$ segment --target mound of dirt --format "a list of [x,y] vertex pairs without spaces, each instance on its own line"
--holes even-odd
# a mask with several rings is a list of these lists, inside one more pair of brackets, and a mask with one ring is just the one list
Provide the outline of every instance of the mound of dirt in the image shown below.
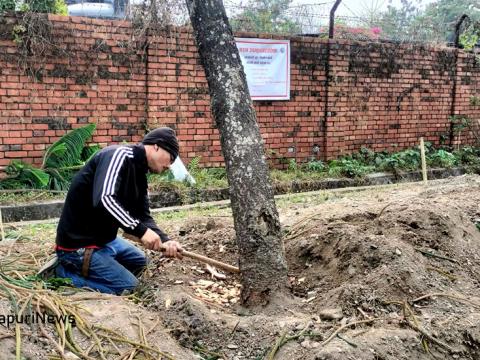
[[[192,298],[192,288],[163,291],[162,304],[170,297],[176,297],[175,305],[166,310],[161,304],[156,308],[162,315],[166,327],[176,329],[173,335],[184,345],[197,351],[211,351],[221,358],[230,359],[263,358],[284,332],[293,337],[305,328],[307,336],[299,336],[279,349],[275,359],[429,359],[433,356],[440,358],[475,359],[480,357],[480,233],[474,223],[479,216],[479,177],[468,177],[440,182],[433,187],[415,186],[359,193],[349,196],[337,196],[318,206],[300,205],[284,210],[282,218],[286,229],[285,244],[289,268],[289,284],[292,297],[275,300],[275,305],[261,314],[242,311],[233,307],[219,307],[205,299]],[[233,263],[235,246],[231,222],[222,222],[222,229],[201,227],[185,235],[183,242],[208,254]],[[321,344],[334,329],[342,325],[376,318],[371,324],[347,327],[347,341],[337,338],[325,344]],[[178,277],[195,281],[205,276],[185,269]],[[238,283],[238,279],[230,277],[223,285]],[[229,249],[220,255],[218,249]],[[202,223],[199,218],[191,223]],[[173,274],[171,269],[162,273]],[[422,343],[429,335],[433,338]]]
[[[355,313],[356,307],[362,305],[368,312],[370,303],[377,304],[396,299],[410,299],[434,292],[456,291],[473,295],[471,291],[479,288],[480,272],[480,232],[468,217],[458,209],[434,200],[426,200],[419,204],[409,202],[395,203],[377,212],[373,209],[364,209],[339,217],[334,216],[315,221],[315,231],[287,243],[287,252],[291,271],[298,275],[293,281],[292,287],[296,295],[304,296],[313,291],[319,294],[317,302],[324,306],[342,305],[348,315]],[[298,277],[303,278],[300,283]]]

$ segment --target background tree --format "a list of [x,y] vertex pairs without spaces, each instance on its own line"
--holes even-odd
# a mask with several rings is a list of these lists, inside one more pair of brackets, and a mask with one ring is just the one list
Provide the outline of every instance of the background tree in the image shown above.
[[394,40],[404,40],[413,39],[418,33],[414,25],[415,19],[419,15],[420,11],[417,6],[419,2],[414,1],[402,0],[401,6],[397,8],[391,5],[388,6],[386,11],[378,15],[376,25],[381,29],[383,37]]
[[284,33],[295,34],[301,32],[301,25],[296,21],[288,16],[288,10],[292,0],[264,0],[256,1],[250,0],[244,7],[243,11],[239,14],[232,17],[231,22],[232,29],[235,31],[246,31],[272,33]]
[[466,27],[475,22],[480,21],[480,4],[478,0],[440,0],[436,2],[428,5],[425,10],[416,20],[416,21],[432,28],[432,34],[434,34],[444,41],[452,42],[454,38],[455,25],[459,18],[464,14],[468,15],[471,21],[466,23]]
[[132,1],[130,0],[129,12],[128,17],[136,27],[150,28],[161,28],[169,25],[184,26],[189,23],[188,13],[184,3],[177,0],[154,0]]
[[287,269],[279,219],[265,156],[264,147],[252,102],[248,90],[246,78],[230,25],[228,21],[222,0],[186,0],[187,5],[200,57],[204,67],[208,83],[211,100],[211,108],[213,117],[219,130],[230,190],[230,196],[239,255],[242,283],[242,302],[247,305],[266,304],[271,296],[284,288],[287,277]]
[[54,14],[67,15],[68,11],[67,6],[64,0],[25,0],[27,1],[19,0],[0,0],[0,13],[7,11],[29,11],[41,13],[50,13]]

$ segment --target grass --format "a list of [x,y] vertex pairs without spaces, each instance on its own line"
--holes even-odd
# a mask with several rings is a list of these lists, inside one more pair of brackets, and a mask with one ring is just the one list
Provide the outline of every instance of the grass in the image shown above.
[[13,191],[7,190],[0,190],[0,205],[14,205],[31,203],[37,201],[63,200],[67,192],[52,192],[45,190],[26,189],[24,190]]
[[[359,152],[326,162],[317,160],[304,163],[298,163],[293,159],[288,160],[287,169],[283,170],[271,169],[270,176],[274,184],[288,184],[294,181],[300,182],[317,181],[327,178],[337,178],[341,177],[356,178],[361,178],[371,173],[378,172],[398,173],[408,171],[419,170],[421,162],[419,149],[415,147],[394,153],[376,152],[363,147]],[[152,174],[148,176],[150,192],[158,192],[169,190],[175,191],[183,196],[192,189],[223,189],[228,188],[227,174],[225,168],[200,168],[200,158],[193,158],[187,167],[190,173],[196,180],[195,185],[174,181],[172,175],[169,171],[162,175]],[[427,142],[426,147],[427,167],[432,168],[449,168],[457,166],[480,168],[480,147],[465,147],[451,151],[446,148],[435,148]],[[64,200],[65,193],[31,189],[22,190],[0,190],[0,205],[30,203],[35,201],[58,200]]]
[[165,221],[180,220],[195,217],[206,216],[204,217],[212,216],[227,215],[231,214],[231,208],[221,208],[217,206],[209,206],[207,207],[196,207],[188,209],[175,211],[157,212],[153,214],[154,219],[160,223]]
[[282,208],[287,208],[292,205],[298,204],[312,206],[321,204],[326,202],[332,198],[332,194],[330,194],[326,191],[314,195],[294,194],[290,194],[286,196],[283,196],[275,200],[277,207]]

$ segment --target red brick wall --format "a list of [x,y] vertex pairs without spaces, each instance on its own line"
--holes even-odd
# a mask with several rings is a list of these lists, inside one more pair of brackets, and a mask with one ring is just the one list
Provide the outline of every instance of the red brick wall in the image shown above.
[[[181,153],[184,158],[190,159],[199,155],[208,166],[222,166],[223,160],[218,131],[211,116],[207,80],[197,52],[192,33],[183,29],[178,32],[164,34],[158,37],[154,37],[149,50],[149,73],[148,108],[149,126],[154,127],[162,125],[176,128],[181,144]],[[285,163],[285,158],[293,158],[300,161],[310,157],[320,158],[321,154],[311,152],[314,145],[320,147],[323,141],[323,135],[319,125],[324,112],[325,52],[320,41],[307,38],[291,38],[291,101],[255,101],[254,103],[261,132],[267,148],[267,154],[273,163],[280,164]],[[266,37],[261,34],[235,34],[239,37]]]
[[350,43],[341,41],[332,45],[331,60],[331,78],[329,93],[332,99],[329,110],[333,114],[327,118],[327,129],[328,133],[327,148],[328,156],[332,157],[340,154],[353,152],[363,146],[376,150],[386,150],[393,151],[417,145],[419,137],[438,145],[443,140],[448,139],[450,124],[449,117],[451,113],[455,58],[453,49],[439,49],[420,46],[368,43]]
[[126,22],[55,16],[50,16],[55,44],[55,48],[48,50],[46,61],[32,59],[29,67],[39,71],[38,81],[28,76],[18,53],[18,46],[10,40],[12,18],[5,19],[9,23],[0,25],[3,36],[0,40],[0,144],[0,166],[6,166],[12,158],[17,158],[39,164],[46,147],[55,141],[69,130],[93,122],[98,124],[92,141],[104,145],[125,141],[138,141],[144,132],[146,117],[145,107],[146,75],[145,63],[139,60],[137,54],[130,54],[121,45],[130,39],[131,25]]
[[479,141],[480,131],[480,54],[475,55],[470,53],[459,52],[459,63],[457,75],[457,81],[455,101],[454,112],[455,116],[466,116],[475,122],[475,131],[477,138],[471,133],[464,131],[457,135],[455,139],[455,144],[468,142]]
[[[18,47],[11,39],[14,18],[0,18],[0,167],[16,158],[40,164],[45,148],[71,129],[90,122],[99,124],[92,142],[104,145],[125,141],[138,142],[147,128],[164,125],[176,128],[181,144],[181,155],[186,161],[200,155],[204,166],[221,166],[223,161],[218,132],[211,117],[208,88],[191,33],[185,29],[176,29],[164,32],[150,32],[147,54],[141,48],[146,42],[128,22],[71,17],[49,16],[55,41],[55,51],[48,50],[46,61],[33,61],[39,80],[33,81],[19,64]],[[331,41],[328,57],[326,40],[306,37],[291,37],[291,99],[287,101],[254,101],[255,108],[268,156],[278,166],[290,158],[301,161],[334,157],[357,150],[364,146],[377,150],[397,150],[417,144],[420,135],[437,144],[448,134],[454,75],[454,50],[429,48],[420,46]],[[459,51],[455,113],[480,118],[480,107],[471,107],[469,100],[472,95],[480,96],[480,67],[473,57]],[[329,60],[328,105],[326,110],[327,83],[326,68],[327,56]],[[240,37],[267,37],[261,34],[236,34]],[[137,46],[131,41],[134,34]]]

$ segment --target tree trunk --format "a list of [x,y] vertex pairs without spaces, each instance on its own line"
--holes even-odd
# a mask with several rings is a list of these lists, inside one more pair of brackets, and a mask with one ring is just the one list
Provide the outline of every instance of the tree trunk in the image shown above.
[[221,0],[186,0],[199,52],[206,74],[211,100],[212,115],[219,130],[230,190],[230,194],[238,248],[240,257],[239,262],[243,287],[242,292],[242,303],[246,305],[266,304],[275,292],[283,290],[286,283],[287,269],[280,225],[264,151],[264,147],[240,58],[230,26]]

